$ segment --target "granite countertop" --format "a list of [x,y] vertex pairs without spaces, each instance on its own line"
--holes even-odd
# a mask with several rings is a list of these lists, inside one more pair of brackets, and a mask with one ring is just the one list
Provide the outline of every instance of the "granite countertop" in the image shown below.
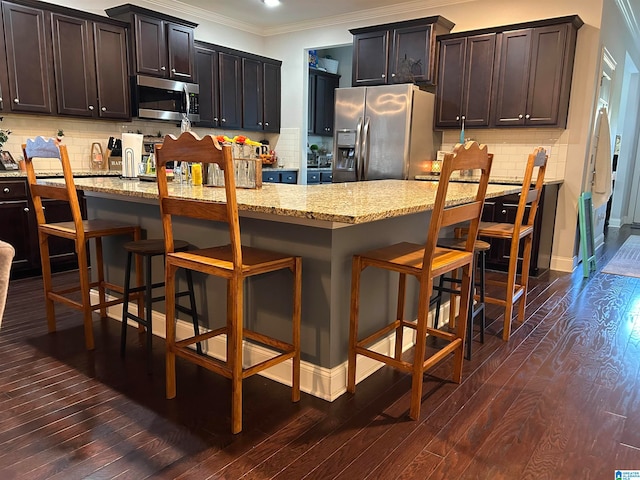
[[[247,212],[348,224],[358,224],[432,210],[438,182],[391,180],[339,183],[315,185],[279,184],[273,183],[265,184],[259,189],[237,189],[238,206],[241,215],[250,216]],[[77,189],[101,194],[131,197],[141,199],[158,199],[157,185],[150,182],[105,177],[99,178],[79,178],[75,181]],[[176,183],[169,183],[170,195],[199,200],[215,202],[224,200],[224,192],[221,188],[202,186],[195,187]],[[451,205],[472,201],[475,193],[475,186],[462,183],[450,184],[449,197]],[[486,197],[495,197],[518,192],[520,188],[504,185],[489,185]],[[40,179],[41,184],[60,184],[63,179]]]
[[[99,171],[91,170],[74,170],[74,177],[78,178],[87,177],[102,177],[106,176],[113,177],[118,177],[121,175],[121,171],[115,171],[103,170]],[[63,178],[63,171],[52,171],[36,170],[36,174],[37,178]],[[0,171],[0,178],[27,177],[26,171],[18,170],[11,170],[9,171]]]
[[[509,185],[522,185],[523,180],[522,177],[495,176],[490,175],[490,184]],[[481,176],[477,175],[460,176],[454,177],[452,174],[451,180],[452,182],[461,183],[478,183]],[[415,180],[439,181],[439,175],[426,174],[424,175],[416,175]],[[552,179],[544,179],[544,185],[561,184],[564,180]]]

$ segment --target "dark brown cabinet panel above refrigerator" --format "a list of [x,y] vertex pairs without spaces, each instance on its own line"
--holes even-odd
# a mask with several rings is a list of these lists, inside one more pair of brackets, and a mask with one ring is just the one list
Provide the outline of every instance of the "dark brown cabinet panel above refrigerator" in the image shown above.
[[353,35],[353,49],[352,86],[378,85],[400,83],[415,83],[433,85],[435,81],[436,65],[436,36],[447,33],[453,28],[454,24],[443,17],[435,16],[406,21],[349,30]]
[[569,16],[475,31],[438,36],[439,48],[439,64],[435,122],[436,128],[461,128],[463,118],[466,127],[538,126],[566,127],[577,30],[584,24],[577,15]]

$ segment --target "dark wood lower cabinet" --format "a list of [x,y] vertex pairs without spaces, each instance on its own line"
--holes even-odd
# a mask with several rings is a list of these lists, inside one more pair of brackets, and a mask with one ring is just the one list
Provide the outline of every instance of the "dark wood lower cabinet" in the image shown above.
[[[533,276],[537,276],[550,268],[552,241],[555,219],[558,185],[545,185],[543,189],[541,200],[538,207],[538,212],[534,224],[534,232],[532,250],[532,255],[529,272]],[[520,194],[513,194],[500,197],[485,200],[482,221],[513,223],[515,218]],[[484,239],[492,245],[486,256],[486,268],[490,270],[508,271],[511,242],[500,239]],[[519,257],[518,273],[521,273],[521,266],[522,258]]]
[[[15,248],[16,252],[11,270],[11,278],[21,278],[41,274],[41,267],[37,223],[26,179],[20,178],[0,180],[0,216],[3,220],[3,227],[0,231],[0,239],[9,243]],[[52,270],[57,272],[77,268],[77,259],[74,242],[60,238],[50,238],[49,243]],[[55,200],[45,200],[43,204],[47,221],[52,222],[72,221],[71,211],[67,202]],[[86,216],[86,202],[83,194],[79,191],[79,197],[83,218]]]

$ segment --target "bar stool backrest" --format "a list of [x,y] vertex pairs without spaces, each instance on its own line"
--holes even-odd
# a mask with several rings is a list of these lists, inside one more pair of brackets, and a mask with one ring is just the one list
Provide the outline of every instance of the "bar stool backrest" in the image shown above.
[[[537,147],[533,152],[529,154],[523,180],[523,185],[514,223],[514,238],[519,238],[520,231],[523,227],[532,229],[535,219],[544,181],[548,156],[543,147]],[[534,169],[538,168],[537,174],[534,182]],[[529,210],[525,220],[525,214],[527,211],[527,205]]]
[[[473,252],[486,193],[493,156],[487,152],[487,146],[472,142],[467,142],[463,145],[458,143],[452,152],[446,153],[443,162],[434,206],[429,226],[428,235],[424,255],[423,266],[432,266],[423,270],[423,277],[431,276],[431,270],[437,270],[437,265],[434,261],[436,246],[441,229],[450,226],[468,222],[469,226],[465,251]],[[474,198],[468,203],[451,207],[446,206],[451,174],[463,170],[480,169],[480,180]]]
[[[226,223],[229,229],[234,267],[240,268],[242,264],[241,243],[232,152],[232,147],[228,145],[220,145],[214,136],[208,135],[201,139],[193,132],[184,132],[177,138],[172,135],[167,135],[162,144],[155,146],[157,178],[161,212],[165,241],[165,252],[170,253],[174,252],[173,231],[171,216],[175,215]],[[173,195],[168,186],[166,175],[166,162],[202,162],[204,165],[215,164],[223,171],[225,198],[224,203],[216,202],[211,202]]]
[[[28,181],[38,225],[46,224],[45,213],[42,202],[42,198],[59,200],[68,202],[71,212],[77,238],[79,242],[84,242],[84,233],[81,210],[66,146],[57,144],[55,138],[45,139],[42,135],[33,139],[29,139],[22,145]],[[59,159],[65,180],[65,185],[38,185],[33,164],[33,158]]]

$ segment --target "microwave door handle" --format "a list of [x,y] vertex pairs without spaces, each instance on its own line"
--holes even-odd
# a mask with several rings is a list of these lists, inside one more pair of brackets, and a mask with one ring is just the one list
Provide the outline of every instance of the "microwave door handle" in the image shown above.
[[184,112],[187,116],[189,114],[191,110],[190,107],[190,98],[188,90],[186,84],[183,88],[184,96],[185,94],[185,103],[186,111]]
[[362,150],[363,150],[361,166],[361,180],[367,180],[367,172],[369,163],[370,147],[369,143],[370,143],[369,133],[370,127],[370,118],[366,116],[363,133],[362,144],[363,145]]
[[360,174],[361,154],[362,126],[363,118],[359,116],[358,122],[356,128],[355,151],[355,163],[354,168],[356,176],[356,180],[360,180]]

